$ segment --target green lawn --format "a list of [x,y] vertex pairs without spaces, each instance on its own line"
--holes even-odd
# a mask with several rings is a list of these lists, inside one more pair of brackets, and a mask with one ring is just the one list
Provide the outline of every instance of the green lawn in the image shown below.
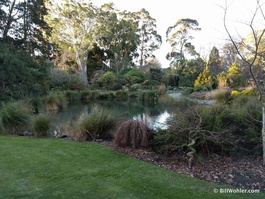
[[[7,199],[17,198],[34,199],[40,198],[47,199],[51,198],[70,199],[125,199],[129,198],[136,199],[174,199],[179,198],[183,199],[188,198],[204,199],[221,198],[265,198],[265,193],[253,194],[218,194],[214,193],[213,189],[221,187],[214,184],[188,177],[160,168],[156,166],[119,153],[100,144],[85,142],[74,142],[57,139],[37,139],[24,137],[6,136],[0,136],[0,199]],[[221,186],[228,188],[230,186]]]

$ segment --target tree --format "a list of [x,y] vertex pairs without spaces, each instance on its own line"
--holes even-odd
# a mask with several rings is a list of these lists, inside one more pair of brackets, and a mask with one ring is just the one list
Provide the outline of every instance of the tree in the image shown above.
[[10,47],[6,43],[0,42],[0,94],[1,92],[0,101],[3,100],[16,99],[14,100],[23,99],[26,97],[35,97],[46,94],[48,90],[48,85],[49,81],[47,77],[48,75],[49,68],[46,63],[41,62],[39,63],[32,59],[29,53],[22,51],[14,49],[10,49]]
[[236,62],[237,64],[238,62],[240,66],[241,65],[241,61],[238,56],[235,48],[231,42],[226,42],[228,43],[225,43],[222,47],[221,51],[223,52],[222,56],[220,57],[221,61],[221,68],[224,68],[222,69],[227,70],[232,64]]
[[117,73],[123,69],[128,67],[128,66],[132,65],[132,60],[136,53],[137,47],[139,43],[139,37],[137,34],[137,23],[133,19],[132,13],[126,11],[122,12],[115,9],[113,3],[108,3],[110,4],[105,4],[101,6],[98,14],[96,31],[99,38],[98,43],[99,41],[99,46],[103,48],[107,52],[109,60],[110,68],[116,71]]
[[221,62],[220,58],[219,51],[216,47],[213,47],[210,53],[209,58],[208,65],[210,70],[213,75],[217,75],[221,72],[223,71],[221,67]]
[[[262,40],[264,36],[265,32],[265,28],[258,30],[255,29],[255,23],[261,23],[257,21],[257,14],[261,15],[263,22],[265,21],[265,17],[262,6],[260,0],[256,0],[256,7],[251,18],[249,23],[245,23],[250,30],[251,37],[252,39],[250,43],[246,43],[246,40],[241,36],[237,37],[240,39],[237,39],[233,37],[231,32],[228,27],[227,22],[227,16],[229,7],[227,3],[227,0],[224,9],[224,17],[223,19],[224,27],[229,38],[235,48],[238,55],[245,63],[249,69],[249,71],[254,81],[254,82],[259,94],[258,98],[260,102],[262,105],[262,134],[263,156],[263,165],[265,165],[265,105],[263,102],[263,89],[253,72],[253,67],[255,63],[258,59],[258,57],[260,54],[260,48],[262,44]],[[264,23],[263,26],[264,28]]]
[[198,75],[204,71],[206,63],[200,58],[198,58],[196,59],[187,60],[186,63],[186,67],[182,70],[180,75],[179,78],[179,86],[188,87],[193,87],[194,85],[195,80],[197,79]]
[[103,70],[106,66],[104,62],[108,59],[107,54],[104,49],[100,48],[97,44],[98,43],[94,43],[92,48],[88,50],[88,55],[87,60],[88,58],[87,65],[87,72],[88,78],[92,78],[91,77],[94,71],[99,70]]
[[146,65],[146,60],[150,57],[154,56],[153,53],[155,50],[159,49],[161,44],[162,44],[162,37],[157,33],[156,28],[156,20],[150,16],[149,12],[144,9],[139,10],[141,11],[135,13],[136,17],[136,22],[138,22],[138,31],[137,31],[140,40],[139,45],[140,58],[139,59],[140,67],[142,67],[145,63]]
[[215,87],[216,81],[212,75],[211,75],[210,71],[209,66],[206,66],[203,72],[199,74],[197,78],[194,83],[194,87],[204,86],[205,87],[209,89],[213,89],[211,88]]
[[49,24],[53,29],[51,37],[49,39],[58,45],[60,50],[65,53],[69,53],[69,52],[73,54],[78,67],[78,69],[80,76],[86,85],[88,83],[87,76],[87,61],[88,51],[92,46],[96,42],[94,32],[94,27],[96,23],[96,19],[97,9],[93,6],[91,2],[87,2],[83,1],[82,2],[78,2],[74,0],[64,0],[58,4],[50,5],[50,13],[49,18],[46,19]]
[[171,26],[167,29],[166,36],[167,40],[171,46],[171,52],[168,53],[166,57],[169,60],[171,60],[171,65],[175,65],[179,66],[183,64],[185,61],[185,54],[184,56],[185,48],[192,55],[199,55],[196,52],[194,46],[189,42],[194,38],[190,35],[190,31],[197,31],[201,30],[198,28],[199,24],[196,20],[187,18],[185,19],[181,19],[176,22],[173,26]]
[[33,55],[49,56],[50,45],[45,39],[45,35],[49,35],[51,29],[45,21],[44,18],[47,14],[46,1],[48,0],[33,0],[15,1],[6,0],[0,3],[0,25],[1,23],[0,31],[2,34],[2,40],[6,42],[12,43],[13,46],[20,48],[29,52]]
[[243,83],[242,73],[239,68],[239,66],[235,63],[233,63],[230,67],[227,73],[226,77],[228,86],[232,87],[243,86],[244,82]]

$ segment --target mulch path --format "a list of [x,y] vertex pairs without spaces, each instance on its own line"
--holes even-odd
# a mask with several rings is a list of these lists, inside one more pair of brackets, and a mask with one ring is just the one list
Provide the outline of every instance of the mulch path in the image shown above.
[[186,155],[177,155],[170,157],[164,156],[155,152],[150,149],[136,149],[116,147],[114,145],[112,142],[101,142],[105,145],[114,149],[119,152],[156,165],[163,168],[177,172],[182,174],[218,184],[231,185],[237,188],[248,189],[254,189],[265,190],[265,166],[262,165],[262,158],[243,157],[240,159],[234,159],[230,157],[215,156],[209,157],[197,157],[191,169],[188,168],[188,161]]

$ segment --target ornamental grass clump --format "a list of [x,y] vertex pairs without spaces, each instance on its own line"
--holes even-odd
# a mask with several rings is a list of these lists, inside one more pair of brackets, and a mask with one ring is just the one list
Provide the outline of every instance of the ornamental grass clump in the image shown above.
[[30,112],[27,106],[26,105],[19,102],[14,102],[16,103],[9,103],[4,105],[0,111],[0,117],[1,131],[8,134],[20,134],[29,129],[31,125],[32,119]]
[[151,134],[151,130],[144,122],[136,120],[131,119],[123,123],[119,128],[115,136],[114,142],[117,146],[124,147],[132,147],[133,149],[142,147],[147,149],[150,145]]
[[94,105],[90,113],[79,121],[79,123],[76,138],[79,141],[94,141],[98,139],[110,139],[113,137],[112,134],[112,130],[114,130],[118,121],[118,117],[116,116],[115,112],[103,107],[102,107],[98,105]]
[[63,94],[59,93],[58,94],[56,93],[51,93],[46,97],[45,101],[46,99],[46,105],[45,110],[48,111],[52,111],[65,108],[67,107],[67,100],[65,96]]
[[37,137],[47,137],[49,134],[50,125],[51,121],[46,115],[40,115],[35,119],[33,128],[34,130],[34,135]]

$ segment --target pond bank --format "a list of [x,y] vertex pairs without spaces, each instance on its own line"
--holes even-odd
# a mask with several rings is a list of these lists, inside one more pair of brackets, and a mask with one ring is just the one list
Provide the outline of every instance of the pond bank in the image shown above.
[[207,99],[206,95],[210,93],[208,92],[203,92],[193,93],[192,95],[188,96],[184,96],[181,91],[177,91],[179,92],[174,92],[168,93],[169,96],[176,100],[179,100],[181,98],[186,98],[190,100],[192,100],[200,104],[213,105],[215,102],[215,100],[211,99]]

